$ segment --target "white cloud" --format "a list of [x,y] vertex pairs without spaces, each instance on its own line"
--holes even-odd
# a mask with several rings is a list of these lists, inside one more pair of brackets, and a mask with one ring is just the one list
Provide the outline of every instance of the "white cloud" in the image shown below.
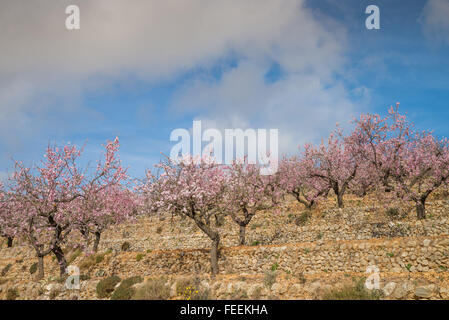
[[422,13],[419,19],[423,26],[423,30],[425,35],[432,41],[437,44],[444,44],[449,45],[449,0],[428,0],[426,4],[423,9]]
[[[17,0],[0,2],[0,125],[4,128],[1,139],[15,142],[14,137],[26,136],[42,127],[47,130],[53,113],[77,112],[83,93],[106,89],[112,81],[130,76],[151,83],[173,80],[187,71],[200,67],[207,68],[232,55],[241,59],[237,67],[226,71],[221,81],[211,81],[200,78],[186,84],[176,96],[174,104],[181,112],[194,110],[198,116],[216,123],[238,126],[268,126],[282,129],[282,141],[291,146],[293,141],[315,139],[339,121],[343,121],[355,108],[342,84],[334,80],[334,74],[343,72],[346,43],[344,29],[333,21],[321,15],[319,22],[311,10],[305,7],[303,0],[229,0],[225,1],[197,0],[182,1],[168,0],[133,0],[132,5],[126,0],[77,0],[81,13],[81,30],[69,31],[65,29],[65,7],[74,1],[41,0],[34,2]],[[274,61],[280,65],[285,77],[274,83],[267,83],[263,77]],[[57,120],[50,125],[59,125]]]

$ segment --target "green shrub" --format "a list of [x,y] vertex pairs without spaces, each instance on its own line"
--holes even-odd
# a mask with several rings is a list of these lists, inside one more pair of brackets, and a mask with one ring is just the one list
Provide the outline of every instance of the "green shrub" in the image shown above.
[[143,280],[141,276],[132,276],[134,277],[130,277],[122,281],[123,282],[119,285],[125,287],[130,287],[138,283],[141,283]]
[[399,209],[394,207],[389,207],[391,208],[388,208],[386,212],[389,217],[392,218],[398,218],[400,213]]
[[101,254],[99,254],[95,255],[95,262],[96,264],[101,263],[104,259],[105,253]]
[[264,281],[264,285],[269,288],[276,282],[277,275],[276,271],[271,270],[266,272],[265,271]]
[[81,274],[79,279],[82,281],[85,281],[90,279],[90,276],[85,274]]
[[93,255],[86,257],[81,261],[79,265],[80,269],[89,269],[93,266],[95,265],[95,256]]
[[19,296],[18,290],[15,288],[9,288],[7,291],[6,296],[6,300],[16,300]]
[[1,272],[1,276],[4,277],[10,269],[12,266],[12,264],[10,263],[4,267]]
[[144,283],[144,285],[137,289],[135,293],[132,298],[134,300],[166,300],[170,298],[170,291],[169,287],[165,285],[166,281],[164,278],[159,278],[157,279],[150,279]]
[[192,295],[191,300],[211,300],[211,293],[209,289],[199,289]]
[[37,261],[36,263],[34,263],[30,266],[29,270],[30,274],[33,274],[37,271],[38,265]]
[[121,250],[124,251],[128,251],[130,248],[130,243],[126,241],[121,245]]
[[141,253],[140,253],[136,255],[136,261],[141,261],[145,255]]
[[117,276],[112,276],[106,278],[99,281],[96,287],[97,297],[100,298],[105,298],[110,297],[110,296],[113,292],[115,288],[115,286],[122,280]]
[[257,246],[261,243],[257,240],[255,241],[253,241],[251,245],[253,246]]
[[347,285],[340,289],[332,289],[324,293],[322,297],[323,300],[379,300],[382,295],[380,290],[369,290],[365,288],[365,280],[363,278],[351,285]]
[[133,276],[122,281],[120,285],[113,293],[111,297],[111,300],[130,300],[135,293],[135,289],[131,287],[135,284],[140,283],[144,280],[139,276]]
[[178,295],[182,295],[184,292],[186,288],[195,286],[195,282],[198,283],[199,283],[199,281],[195,281],[195,279],[188,277],[187,278],[183,278],[179,280],[177,280],[176,285],[176,292]]
[[311,216],[310,212],[303,212],[297,219],[296,217],[295,223],[297,226],[301,226],[305,225],[310,218]]
[[104,259],[105,257],[108,253],[108,251],[107,251],[103,253],[98,253],[94,255],[91,255],[86,257],[81,261],[79,265],[80,269],[89,269],[95,265],[101,263]]
[[115,289],[110,299],[113,300],[130,300],[133,296],[135,293],[135,289],[131,287],[124,287],[120,286],[116,289]]
[[70,257],[67,261],[67,265],[71,265],[82,252],[82,250],[81,249],[77,249]]
[[[209,289],[201,288],[200,282],[200,278],[196,277],[194,278],[185,278],[181,280],[178,280],[176,286],[177,294],[181,296],[186,300],[211,300],[211,293]],[[245,280],[240,280],[243,281]]]

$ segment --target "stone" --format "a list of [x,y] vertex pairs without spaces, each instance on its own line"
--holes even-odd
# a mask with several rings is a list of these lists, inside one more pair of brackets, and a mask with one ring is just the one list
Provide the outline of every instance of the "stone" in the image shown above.
[[178,296],[177,287],[177,282],[173,282],[173,283],[170,288],[170,296],[173,297],[174,297]]
[[261,294],[263,289],[262,285],[258,284],[252,284],[248,289],[247,293],[250,298],[257,299],[261,297],[259,296],[257,296]]
[[440,292],[441,298],[446,300],[449,299],[449,288],[440,288]]
[[300,293],[302,289],[302,285],[300,284],[294,283],[296,284],[291,285],[289,288],[289,293],[293,295],[296,295]]
[[391,295],[395,289],[397,285],[395,282],[388,282],[382,289],[382,290],[385,296],[387,296],[387,297]]
[[416,297],[425,298],[429,298],[436,294],[438,290],[438,287],[434,284],[428,284],[430,285],[420,286],[415,289],[415,293],[414,293]]
[[404,282],[399,284],[398,284],[392,294],[392,297],[396,299],[401,299],[405,297],[409,292],[413,291],[413,285],[409,282]]

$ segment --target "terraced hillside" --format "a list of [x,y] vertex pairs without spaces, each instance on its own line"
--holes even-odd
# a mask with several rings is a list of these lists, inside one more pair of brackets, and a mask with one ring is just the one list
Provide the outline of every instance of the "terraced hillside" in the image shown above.
[[[189,220],[171,216],[155,217],[142,217],[131,223],[116,226],[103,235],[98,254],[87,256],[79,250],[66,248],[67,256],[71,265],[79,266],[81,274],[80,289],[67,289],[63,279],[59,278],[57,262],[50,256],[45,258],[46,277],[38,282],[33,280],[36,259],[32,250],[18,241],[13,248],[2,247],[0,253],[0,297],[4,299],[109,299],[111,295],[115,299],[143,298],[154,299],[310,299],[337,298],[394,299],[449,299],[449,202],[445,199],[433,199],[427,206],[427,220],[417,220],[414,212],[404,215],[401,210],[386,210],[374,200],[348,197],[345,209],[336,209],[332,198],[309,213],[294,200],[289,200],[276,212],[259,212],[247,228],[247,246],[238,246],[238,227],[230,219],[222,222],[220,228],[222,240],[219,263],[220,273],[215,279],[209,276],[208,238]],[[379,290],[365,290],[365,277],[373,278],[373,274],[366,272],[369,266],[379,269]]]

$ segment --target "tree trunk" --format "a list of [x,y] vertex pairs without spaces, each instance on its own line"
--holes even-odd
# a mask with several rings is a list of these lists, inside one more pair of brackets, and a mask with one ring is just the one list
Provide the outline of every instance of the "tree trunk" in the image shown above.
[[213,230],[210,226],[210,222],[208,218],[204,223],[199,217],[192,214],[192,217],[199,228],[212,240],[211,247],[210,255],[211,263],[211,273],[213,278],[218,274],[219,270],[218,265],[218,248],[220,240],[219,232]]
[[245,237],[246,229],[246,225],[241,224],[240,226],[239,239],[239,244],[241,245],[245,245]]
[[101,233],[97,231],[96,233],[95,231],[95,238],[93,246],[93,252],[96,253],[97,253],[98,247],[100,241],[101,235]]
[[52,249],[52,251],[55,255],[59,265],[60,271],[60,275],[63,276],[67,273],[66,269],[67,267],[67,263],[63,252],[60,246],[58,245]]
[[425,201],[421,200],[420,202],[417,202],[416,207],[417,217],[420,221],[421,220],[426,218],[425,205]]
[[211,257],[211,272],[213,277],[218,274],[219,270],[218,263],[218,248],[220,240],[220,237],[217,233],[214,238],[213,240],[212,238],[211,250],[210,255],[211,253],[210,259]]
[[43,256],[38,254],[37,256],[38,260],[38,268],[36,278],[35,278],[37,281],[43,279],[44,277],[44,261]]
[[7,247],[10,248],[12,247],[13,243],[13,237],[7,237]]
[[342,194],[338,193],[337,196],[337,200],[338,206],[339,208],[343,208],[344,207],[343,196]]

